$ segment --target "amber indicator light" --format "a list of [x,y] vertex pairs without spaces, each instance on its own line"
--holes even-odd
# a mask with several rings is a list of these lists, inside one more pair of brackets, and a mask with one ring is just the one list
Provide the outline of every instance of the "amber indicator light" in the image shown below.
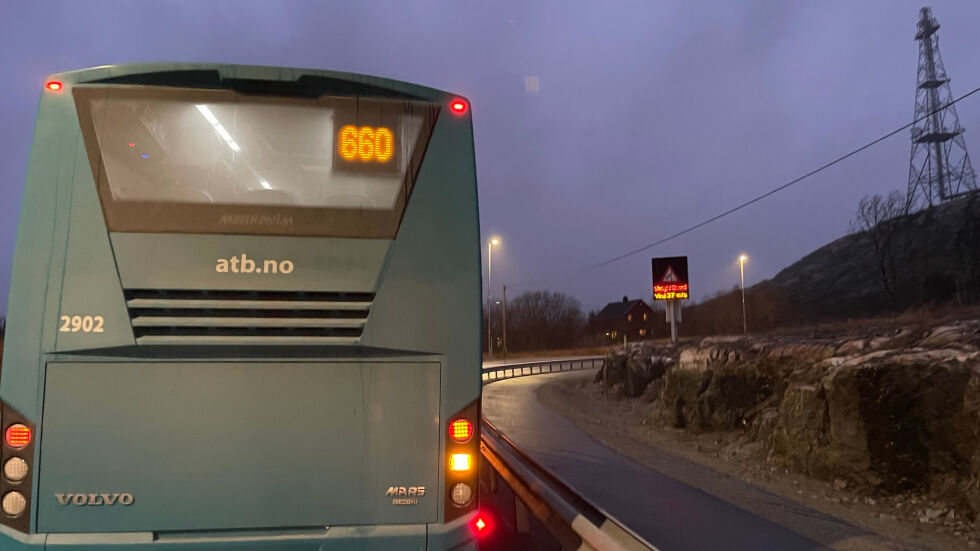
[[450,470],[458,472],[469,471],[472,466],[472,457],[468,454],[453,454],[450,458]]

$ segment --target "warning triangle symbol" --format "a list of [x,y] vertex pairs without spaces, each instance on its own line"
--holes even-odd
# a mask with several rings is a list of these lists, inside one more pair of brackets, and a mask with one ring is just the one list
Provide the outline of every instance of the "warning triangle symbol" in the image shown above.
[[679,281],[679,279],[675,273],[669,265],[661,281],[663,283],[670,283]]

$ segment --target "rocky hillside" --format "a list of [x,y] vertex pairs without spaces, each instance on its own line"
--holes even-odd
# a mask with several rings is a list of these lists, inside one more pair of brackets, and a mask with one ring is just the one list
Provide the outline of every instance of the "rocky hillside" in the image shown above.
[[909,491],[925,493],[972,520],[980,511],[980,319],[921,329],[909,328],[861,336],[738,338],[710,338],[676,349],[639,344],[613,352],[595,378],[614,395],[644,398],[649,405],[645,417],[650,425],[721,434],[734,446],[751,449],[758,461],[839,484],[863,489],[870,495],[892,495]]
[[[980,302],[980,193],[883,223],[875,233],[867,231],[850,234],[814,251],[772,277],[746,290],[750,330],[759,331],[858,317],[872,317],[933,302],[957,301],[961,303]],[[698,335],[741,333],[741,305],[739,292],[730,292],[685,309],[683,333]]]

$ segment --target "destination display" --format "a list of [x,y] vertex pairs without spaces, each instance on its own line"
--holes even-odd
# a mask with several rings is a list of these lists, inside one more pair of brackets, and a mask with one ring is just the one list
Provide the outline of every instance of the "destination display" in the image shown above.
[[363,126],[359,128],[353,125],[345,125],[341,129],[337,138],[338,152],[345,161],[373,162],[383,164],[392,161],[395,149],[395,138],[390,128]]
[[[398,226],[439,109],[435,104],[397,99],[326,96],[311,98],[260,97],[227,90],[179,89],[155,86],[81,87],[74,90],[79,122],[99,194],[111,231],[297,235],[345,237],[390,237]],[[333,211],[327,217],[321,209]]]
[[652,258],[653,293],[656,300],[669,300],[688,299],[690,294],[688,274],[687,256]]
[[368,109],[365,102],[361,102],[360,108],[352,112],[345,109],[334,110],[333,160],[333,171],[353,175],[359,174],[384,176],[398,174],[402,171],[400,155],[403,146],[414,141],[416,132],[411,132],[407,137],[400,131],[405,114],[395,109],[393,105],[386,105],[387,109]]

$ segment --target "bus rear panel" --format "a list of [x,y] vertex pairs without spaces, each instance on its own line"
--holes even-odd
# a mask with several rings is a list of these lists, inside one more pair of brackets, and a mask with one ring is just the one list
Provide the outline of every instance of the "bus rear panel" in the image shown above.
[[480,252],[471,120],[465,100],[438,90],[368,76],[294,69],[221,65],[133,65],[103,67],[53,75],[42,94],[17,238],[0,386],[3,423],[0,549],[475,549],[480,341]]

